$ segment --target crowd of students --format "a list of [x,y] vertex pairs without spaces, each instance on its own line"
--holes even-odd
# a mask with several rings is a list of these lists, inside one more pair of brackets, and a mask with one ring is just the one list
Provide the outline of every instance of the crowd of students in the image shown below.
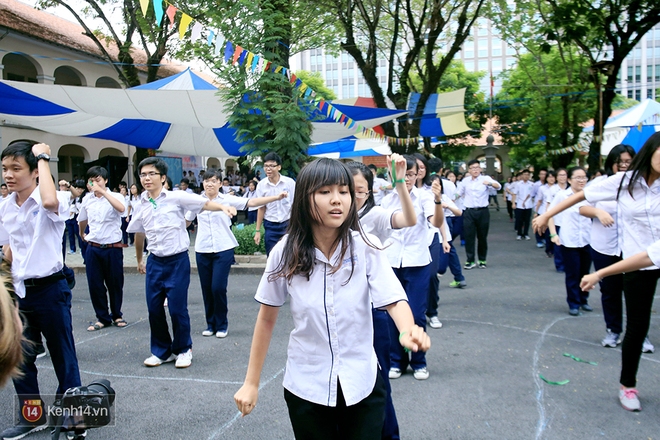
[[[202,336],[228,337],[227,282],[236,242],[229,227],[238,210],[251,210],[256,225],[255,242],[261,242],[261,226],[269,258],[255,297],[260,304],[245,382],[235,396],[236,407],[246,416],[257,404],[259,379],[280,306],[288,299],[294,320],[284,380],[285,398],[296,438],[319,438],[319,432],[338,432],[345,438],[399,438],[389,382],[411,370],[414,379],[425,380],[430,376],[425,354],[431,344],[425,327],[441,328],[438,316],[439,275],[451,270],[453,289],[467,286],[463,270],[486,269],[491,196],[503,187],[494,178],[483,175],[479,161],[470,161],[462,181],[437,158],[392,155],[388,164],[390,181],[377,176],[375,167],[320,158],[303,167],[296,181],[281,174],[281,158],[272,152],[263,157],[266,178],[250,184],[244,198],[224,191],[221,173],[211,169],[202,175],[203,195],[189,192],[184,178],[173,192],[166,163],[156,157],[144,159],[137,168],[143,193],[133,186],[109,192],[107,170],[92,166],[83,181],[61,182],[59,193],[50,179],[36,179],[48,174],[49,146],[17,141],[2,152],[3,176],[12,194],[0,204],[0,237],[12,264],[17,303],[26,320],[21,376],[13,377],[17,394],[39,401],[35,348],[45,334],[59,383],[58,394],[80,382],[71,324],[70,285],[62,244],[65,223],[79,230],[70,246],[83,245],[90,295],[97,319],[87,331],[128,326],[121,309],[123,282],[123,248],[132,239],[139,272],[144,274],[150,327],[150,355],[143,364],[151,368],[173,361],[178,369],[192,365],[192,337],[187,305],[190,271],[188,226],[197,219],[196,255],[207,322]],[[622,296],[626,298],[627,320],[623,342],[620,400],[625,409],[641,410],[635,379],[642,351],[654,351],[647,337],[658,274],[660,195],[660,134],[653,135],[637,155],[628,146],[615,147],[607,158],[603,175],[588,184],[584,168],[541,170],[535,183],[526,169],[504,185],[504,197],[519,240],[530,240],[530,223],[537,243],[565,274],[567,302],[571,316],[590,311],[587,292],[599,281],[607,332],[602,346],[617,347],[623,333]],[[13,439],[46,427],[46,420],[22,420],[1,435]],[[455,245],[459,234],[465,241],[466,262],[462,267]],[[166,319],[166,300],[173,327],[171,334]],[[145,262],[145,242],[149,242],[149,255]],[[597,271],[589,275],[592,259]]]

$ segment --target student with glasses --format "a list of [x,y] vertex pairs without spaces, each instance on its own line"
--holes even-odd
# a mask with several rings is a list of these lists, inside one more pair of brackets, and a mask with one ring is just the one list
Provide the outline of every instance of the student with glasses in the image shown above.
[[[463,215],[463,236],[465,240],[465,247],[467,260],[463,269],[470,270],[478,266],[484,270],[487,266],[487,256],[488,246],[487,241],[490,219],[488,207],[488,191],[491,186],[499,190],[502,186],[490,177],[481,175],[481,167],[478,160],[472,160],[467,163],[469,175],[465,176],[458,186],[457,192],[459,196],[463,198],[465,209]],[[477,252],[478,259],[475,259],[475,237],[478,241]]]
[[[186,227],[185,213],[188,211],[197,214],[204,210],[213,211],[222,211],[230,217],[236,214],[236,209],[210,201],[202,196],[181,191],[169,191],[164,188],[168,170],[167,164],[161,158],[151,157],[143,160],[138,167],[139,176],[144,190],[136,207],[127,231],[135,233],[135,248],[139,274],[146,274],[145,289],[151,334],[151,356],[144,360],[144,366],[155,367],[167,362],[176,361],[175,365],[178,369],[190,367],[192,360],[192,345],[190,321],[187,307],[188,291],[190,280],[190,262],[188,252],[190,242]],[[167,299],[174,335],[170,335],[164,308],[164,300]],[[145,235],[149,242],[150,253],[146,266],[143,261],[143,246]]]
[[288,192],[288,197],[279,200],[268,204],[259,208],[257,213],[256,228],[254,239],[255,243],[259,246],[261,239],[261,227],[263,223],[265,231],[264,238],[266,253],[268,255],[277,242],[285,235],[291,214],[291,204],[295,194],[295,184],[294,180],[281,174],[281,159],[278,154],[271,152],[264,157],[264,168],[267,178],[262,180],[257,184],[256,197],[263,197],[276,196],[283,192]]

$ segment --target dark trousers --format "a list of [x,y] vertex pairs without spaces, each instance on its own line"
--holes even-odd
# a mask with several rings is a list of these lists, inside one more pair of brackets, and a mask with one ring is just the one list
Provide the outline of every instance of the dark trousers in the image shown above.
[[427,304],[426,314],[429,318],[438,315],[437,311],[439,299],[438,291],[439,289],[439,281],[437,276],[440,258],[443,253],[443,250],[439,240],[438,234],[435,234],[432,243],[429,247],[429,251],[431,255],[432,260],[429,266],[429,280]]
[[51,284],[37,287],[26,287],[26,297],[19,299],[19,308],[25,320],[24,333],[26,340],[24,344],[24,361],[20,369],[23,375],[13,380],[16,392],[21,400],[30,399],[40,399],[40,393],[37,376],[38,372],[35,362],[36,358],[35,345],[42,341],[40,334],[44,335],[56,376],[58,380],[57,395],[61,396],[67,389],[81,385],[78,363],[72,329],[71,304],[71,293],[65,280],[62,279]]
[[79,226],[77,218],[79,216],[75,215],[74,217],[65,221],[66,231],[64,241],[64,245],[66,242],[66,237],[68,234],[69,244],[69,249],[74,252],[76,251],[76,241],[77,239],[80,249],[83,250],[86,246],[86,242],[85,244],[80,236],[79,231]]
[[620,384],[626,387],[636,387],[636,376],[639,365],[643,342],[648,333],[650,323],[652,307],[658,279],[660,275],[660,269],[653,270],[635,271],[624,274],[623,286],[626,303],[626,329],[622,347],[622,366]]
[[[415,324],[426,329],[426,315],[428,296],[430,273],[430,264],[425,266],[396,268],[393,269],[397,277],[401,283],[408,297],[408,301],[414,317]],[[408,353],[404,351],[404,349],[399,343],[392,343],[390,351],[391,368],[398,368],[405,372],[409,364],[414,371],[426,367],[426,360],[425,353],[421,351]],[[399,335],[399,331],[391,318],[389,318],[391,340],[398,341]]]
[[373,324],[374,330],[374,347],[380,368],[379,373],[383,381],[386,392],[385,417],[381,439],[399,439],[399,429],[391,394],[391,387],[389,379],[390,361],[390,351],[391,341],[388,320],[388,313],[382,310],[372,309]]
[[450,227],[451,229],[452,238],[454,241],[457,237],[462,235],[464,230],[463,226],[464,224],[462,215],[457,217],[450,217],[451,219]]
[[265,237],[264,238],[266,253],[268,256],[272,249],[282,237],[286,234],[287,227],[289,222],[287,221],[279,223],[271,222],[267,220],[264,220]]
[[[86,253],[86,271],[91,301],[98,321],[107,326],[114,321],[122,318],[123,288],[124,283],[123,248],[104,248],[88,245]],[[108,312],[108,301],[111,309]]]
[[[190,331],[190,320],[187,307],[188,291],[190,280],[190,263],[188,252],[184,252],[166,257],[160,257],[150,254],[147,261],[146,274],[146,297],[151,333],[151,353],[161,359],[167,359],[172,353],[177,354],[185,352],[193,346]],[[164,299],[168,299],[168,306],[173,328],[173,337],[170,336],[164,305]]]
[[196,252],[196,258],[201,287],[205,310],[207,329],[215,332],[222,331],[226,331],[228,327],[228,321],[227,316],[228,312],[227,289],[229,272],[234,259],[234,250],[231,249],[216,253],[204,253]]
[[506,202],[507,208],[507,212],[511,221],[513,218],[513,206],[511,200],[508,200],[507,198]]
[[465,277],[463,275],[460,260],[456,250],[453,244],[454,230],[454,226],[460,217],[446,217],[452,236],[452,241],[449,242],[450,246],[450,252],[446,254],[440,245],[440,248],[437,273],[442,274],[446,273],[448,267],[454,278],[455,281],[464,281]]
[[585,292],[580,289],[580,282],[583,276],[588,274],[591,264],[591,249],[589,245],[579,248],[572,248],[561,245],[561,251],[564,259],[565,279],[567,298],[567,302],[570,309],[578,309],[580,306],[588,303],[589,291]]
[[486,261],[488,246],[487,241],[490,219],[490,214],[488,208],[468,208],[463,212],[464,232],[465,246],[467,262],[476,262],[475,257],[475,238],[478,240],[477,253],[479,261]]
[[380,440],[383,423],[386,391],[381,377],[378,373],[372,393],[361,401],[354,405],[347,406],[339,382],[336,407],[325,406],[309,402],[296,396],[284,388],[284,395],[296,440]]
[[529,229],[531,217],[532,209],[522,209],[516,208],[516,223],[515,223],[517,234],[520,236],[528,236]]
[[[622,323],[622,303],[623,281],[623,275],[620,274],[607,277],[601,280],[599,284],[600,285],[601,299],[606,328],[617,334],[621,334],[623,330]],[[595,271],[616,263],[621,260],[621,256],[614,256],[602,254],[596,251],[592,248],[591,253]]]
[[[564,259],[562,254],[562,250],[563,246],[558,246],[554,245],[554,260],[555,266],[557,271],[562,272],[565,270],[565,266]],[[556,226],[556,232],[558,236],[561,227],[557,226]]]
[[[129,222],[127,217],[121,217],[121,223],[122,239],[122,243],[124,244],[128,244],[129,242],[129,235],[126,230]],[[133,241],[131,241],[132,245]]]
[[257,217],[257,210],[249,211],[248,209],[247,213],[246,224],[251,224],[256,223]]
[[[545,251],[547,255],[553,255],[555,250],[555,246],[549,236],[550,234],[549,229],[546,229],[545,233],[544,231],[543,237],[545,241]],[[558,226],[557,229],[558,231]]]

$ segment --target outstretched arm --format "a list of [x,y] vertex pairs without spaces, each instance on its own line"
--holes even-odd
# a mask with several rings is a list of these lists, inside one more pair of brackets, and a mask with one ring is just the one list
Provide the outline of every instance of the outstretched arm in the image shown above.
[[247,205],[249,207],[259,207],[278,200],[288,197],[288,191],[284,191],[278,195],[274,196],[262,197],[252,198],[248,200]]
[[[402,208],[402,210],[395,213],[392,218],[392,229],[398,229],[414,226],[417,222],[417,218],[411,198],[405,184],[405,180],[399,177],[398,182],[394,182]],[[392,154],[391,158],[395,165],[395,173],[397,177],[404,176],[406,172],[407,162],[405,158],[398,154]]]
[[414,317],[407,301],[399,301],[387,307],[385,307],[400,333],[399,342],[402,346],[414,352],[421,351],[427,351],[431,345],[431,341],[429,337],[422,328],[414,324]]
[[255,326],[246,376],[244,383],[240,389],[234,394],[234,399],[238,409],[242,414],[242,416],[248,415],[254,408],[258,399],[258,391],[261,373],[273,332],[277,319],[279,308],[262,304],[260,308]]
[[581,281],[580,286],[583,291],[587,291],[592,289],[605,277],[638,270],[655,265],[649,256],[648,251],[644,251],[639,253],[590,274],[584,276]]
[[584,191],[579,191],[556,205],[549,207],[545,213],[535,218],[532,222],[534,232],[539,233],[543,233],[546,229],[548,224],[548,220],[558,214],[580,202],[585,200]]

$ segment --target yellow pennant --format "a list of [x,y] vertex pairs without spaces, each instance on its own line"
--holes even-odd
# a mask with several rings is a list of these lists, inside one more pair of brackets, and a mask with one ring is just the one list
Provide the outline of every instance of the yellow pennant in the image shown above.
[[192,17],[182,12],[182,16],[180,20],[179,29],[179,38],[181,41],[184,37],[188,27],[192,21]]
[[143,17],[146,17],[150,0],[140,0],[140,7],[143,14]]

